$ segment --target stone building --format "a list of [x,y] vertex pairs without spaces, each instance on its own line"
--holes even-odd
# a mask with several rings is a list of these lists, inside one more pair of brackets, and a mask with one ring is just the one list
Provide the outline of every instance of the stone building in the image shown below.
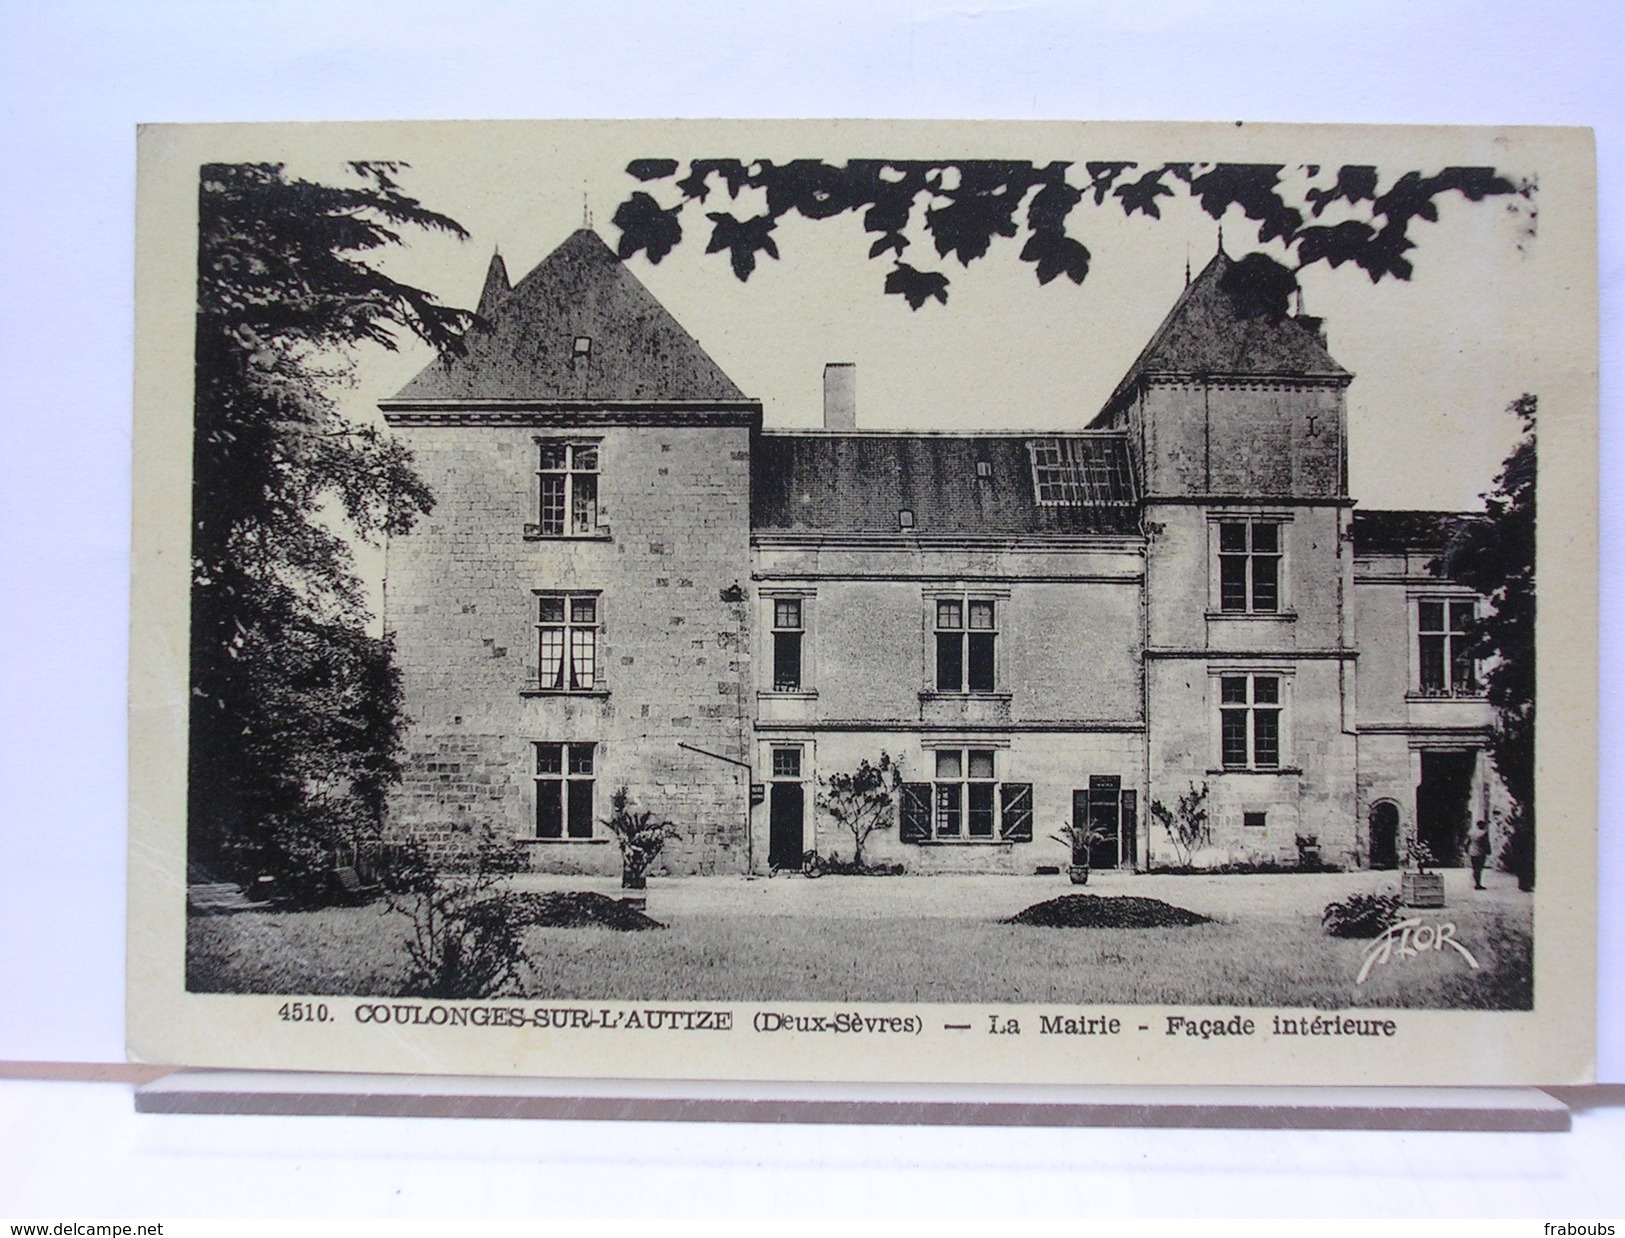
[[1329,354],[1320,321],[1254,306],[1223,251],[1190,283],[1099,414],[1072,432],[877,432],[858,429],[852,367],[826,368],[824,430],[778,431],[591,230],[578,231],[514,287],[494,258],[466,356],[432,364],[381,408],[439,499],[432,515],[389,547],[385,624],[395,638],[410,717],[406,775],[390,806],[391,829],[435,842],[487,823],[524,842],[536,869],[612,873],[620,863],[603,822],[616,787],[679,827],[661,862],[669,873],[758,873],[852,845],[816,808],[819,777],[889,752],[906,777],[894,820],[866,848],[916,871],[1030,872],[1070,860],[1051,835],[1065,820],[1088,820],[1106,837],[1091,850],[1094,866],[1148,868],[1177,860],[1152,807],[1205,786],[1210,833],[1195,862],[1296,858],[1308,847],[1335,864],[1392,865],[1415,833],[1444,853],[1504,799],[1483,750],[1492,718],[1459,632],[1476,599],[1430,570],[1457,515],[1358,511],[1347,490],[1347,373]]

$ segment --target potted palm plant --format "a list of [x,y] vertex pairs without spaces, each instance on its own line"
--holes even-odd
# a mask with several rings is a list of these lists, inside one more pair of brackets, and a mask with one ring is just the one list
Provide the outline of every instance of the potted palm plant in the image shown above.
[[1069,848],[1071,862],[1067,870],[1072,884],[1087,885],[1091,866],[1090,854],[1093,846],[1107,841],[1108,836],[1088,822],[1067,821],[1050,837],[1055,841]]
[[1437,860],[1428,845],[1412,837],[1406,844],[1407,857],[1416,865],[1414,872],[1407,869],[1401,876],[1401,893],[1403,902],[1409,907],[1428,908],[1443,907],[1445,903],[1442,873],[1428,871],[1429,865],[1437,865]]
[[[642,892],[647,888],[646,873],[663,849],[666,839],[677,836],[674,826],[647,810],[635,810],[631,805],[627,788],[622,785],[611,796],[612,815],[603,822],[616,839],[620,849],[623,863],[621,883],[623,889]],[[629,901],[641,903],[641,896],[635,896]]]

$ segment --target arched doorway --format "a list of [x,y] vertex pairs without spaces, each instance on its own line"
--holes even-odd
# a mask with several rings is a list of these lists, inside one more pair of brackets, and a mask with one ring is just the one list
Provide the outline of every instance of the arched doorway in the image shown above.
[[1400,812],[1397,804],[1391,800],[1379,800],[1371,805],[1368,816],[1370,865],[1373,869],[1393,869],[1399,866],[1399,844]]

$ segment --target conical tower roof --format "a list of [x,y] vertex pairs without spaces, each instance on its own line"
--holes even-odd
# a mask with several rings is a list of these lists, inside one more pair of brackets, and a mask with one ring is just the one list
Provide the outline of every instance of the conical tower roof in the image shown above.
[[630,403],[744,401],[741,391],[593,231],[583,228],[575,232],[504,296],[491,296],[496,285],[507,281],[500,257],[494,258],[479,309],[490,325],[468,332],[464,356],[429,364],[384,407],[406,403],[501,400]]
[[1322,381],[1346,381],[1352,376],[1331,357],[1318,331],[1319,321],[1287,315],[1247,286],[1246,272],[1221,249],[1183,292],[1106,403],[1104,412],[1109,413],[1147,375],[1297,378]]
[[498,306],[511,293],[511,285],[505,264],[499,252],[494,252],[488,268],[486,278],[476,310],[477,314],[488,321],[492,319]]

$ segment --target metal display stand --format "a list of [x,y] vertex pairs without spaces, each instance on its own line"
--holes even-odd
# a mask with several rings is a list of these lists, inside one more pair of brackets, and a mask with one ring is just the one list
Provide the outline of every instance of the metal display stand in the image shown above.
[[135,1092],[136,1111],[148,1114],[202,1114],[832,1124],[1536,1132],[1571,1130],[1570,1106],[1539,1088],[1035,1086],[728,1083],[704,1081],[572,1080],[184,1070],[146,1083]]

